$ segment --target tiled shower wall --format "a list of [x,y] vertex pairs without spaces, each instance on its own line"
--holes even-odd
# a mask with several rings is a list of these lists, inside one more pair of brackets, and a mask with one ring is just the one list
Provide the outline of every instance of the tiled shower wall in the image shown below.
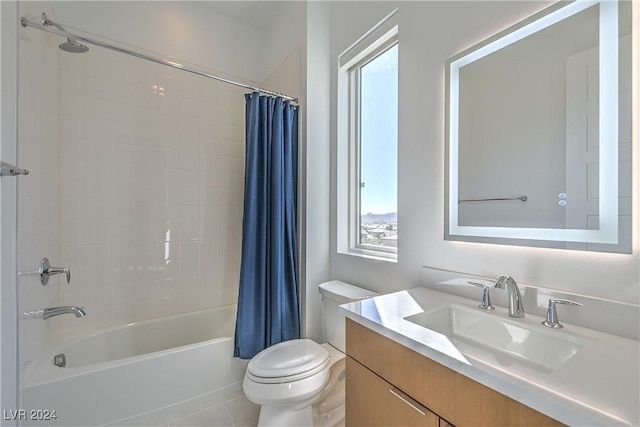
[[[18,177],[17,254],[18,284],[19,346],[20,382],[24,383],[48,346],[57,336],[57,322],[44,320],[35,315],[28,314],[58,304],[59,279],[55,276],[47,286],[42,286],[35,271],[43,257],[49,257],[55,264],[58,260],[59,187],[58,107],[58,51],[59,37],[36,31],[21,35],[18,47],[18,97],[18,165],[31,171],[29,175]],[[19,9],[21,16],[34,11],[51,13],[47,4],[34,2],[20,2]]]
[[88,315],[80,320],[70,316],[60,317],[60,332],[63,336],[144,319],[235,303],[237,296],[241,242],[244,166],[244,89],[103,49],[94,47],[86,54],[59,53],[60,125],[60,256],[55,263],[72,268],[72,285],[59,284],[60,304],[84,306]]

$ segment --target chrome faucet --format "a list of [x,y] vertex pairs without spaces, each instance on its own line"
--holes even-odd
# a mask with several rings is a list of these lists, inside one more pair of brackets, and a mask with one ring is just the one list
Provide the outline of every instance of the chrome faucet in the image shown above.
[[505,284],[508,294],[508,308],[510,317],[518,318],[522,318],[525,316],[523,300],[516,281],[510,275],[500,275],[495,282],[494,287],[500,289],[505,289]]
[[86,315],[86,313],[83,307],[69,306],[63,306],[57,307],[44,308],[42,318],[45,319],[56,316],[64,314],[72,313],[77,317],[82,317]]

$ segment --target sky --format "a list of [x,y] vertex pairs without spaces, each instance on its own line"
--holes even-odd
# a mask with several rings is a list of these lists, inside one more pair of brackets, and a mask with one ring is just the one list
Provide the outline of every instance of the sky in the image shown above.
[[380,214],[397,212],[397,126],[398,104],[398,76],[397,72],[398,47],[397,44],[361,68],[361,181],[365,183],[365,187],[361,189],[361,214],[372,213]]

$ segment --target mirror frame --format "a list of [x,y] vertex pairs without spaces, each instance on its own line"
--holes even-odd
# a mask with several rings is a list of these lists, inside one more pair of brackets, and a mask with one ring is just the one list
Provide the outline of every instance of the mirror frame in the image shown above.
[[[538,241],[561,242],[577,242],[618,244],[618,1],[576,0],[568,4],[559,2],[453,57],[446,62],[446,101],[445,194],[448,198],[445,204],[445,240],[486,241],[477,237],[493,238],[497,243],[517,244],[510,239],[522,239],[533,242],[532,246],[545,246]],[[458,158],[459,154],[458,133],[459,73],[460,68],[599,3],[599,173],[599,230],[581,229],[529,228],[506,227],[458,226]]]

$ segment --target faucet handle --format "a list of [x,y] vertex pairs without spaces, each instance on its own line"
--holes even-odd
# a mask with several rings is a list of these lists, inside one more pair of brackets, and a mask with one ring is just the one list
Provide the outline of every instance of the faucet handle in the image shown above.
[[70,284],[71,274],[70,269],[66,267],[52,267],[48,258],[44,257],[38,268],[38,272],[40,276],[41,283],[43,286],[47,285],[50,277],[52,275],[63,273],[65,274],[67,283]]
[[488,311],[496,310],[495,309],[495,307],[491,304],[489,287],[486,285],[477,282],[469,281],[467,283],[478,287],[483,288],[483,293],[482,302],[478,307],[483,310]]
[[560,329],[564,326],[559,322],[556,308],[556,304],[583,306],[583,304],[571,300],[565,299],[549,299],[549,303],[546,317],[546,321],[540,322],[545,326],[555,329]]

